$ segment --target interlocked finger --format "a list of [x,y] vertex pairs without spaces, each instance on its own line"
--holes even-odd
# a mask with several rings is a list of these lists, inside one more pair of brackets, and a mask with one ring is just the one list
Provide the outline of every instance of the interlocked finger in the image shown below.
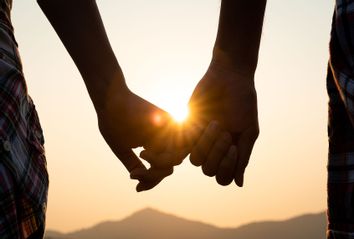
[[218,138],[214,141],[214,144],[208,154],[207,159],[204,163],[203,162],[202,169],[204,174],[211,177],[216,175],[217,171],[218,171],[219,165],[222,160],[225,156],[232,143],[232,139],[230,134],[226,132],[220,134]]
[[229,148],[227,155],[223,158],[223,159],[220,164],[216,175],[216,179],[218,183],[219,184],[225,186],[230,184],[233,180],[237,162],[237,147],[233,145]]
[[190,157],[191,163],[196,166],[199,166],[203,164],[206,160],[210,150],[212,147],[220,132],[220,129],[218,124],[216,121],[212,121],[205,130],[201,137],[199,139],[195,146],[193,148]]

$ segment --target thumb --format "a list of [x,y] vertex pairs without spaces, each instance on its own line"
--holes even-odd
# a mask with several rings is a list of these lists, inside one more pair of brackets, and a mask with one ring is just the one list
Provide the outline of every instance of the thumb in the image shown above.
[[144,150],[140,153],[140,157],[145,160],[151,165],[158,168],[164,168],[178,165],[182,163],[182,162],[190,152],[190,149],[186,148],[173,152],[171,152],[165,151],[157,154],[157,153],[148,150]]
[[137,169],[133,170],[131,174],[131,178],[139,180],[139,182],[136,187],[137,192],[149,190],[156,186],[157,185],[166,177],[172,174],[173,172],[173,167],[169,168],[161,169],[159,169],[152,167],[147,170],[143,169]]

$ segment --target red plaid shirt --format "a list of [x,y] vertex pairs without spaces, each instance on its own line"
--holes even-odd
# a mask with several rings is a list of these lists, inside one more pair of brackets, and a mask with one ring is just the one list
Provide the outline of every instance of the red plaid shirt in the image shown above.
[[48,186],[48,177],[46,167],[46,162],[43,145],[44,141],[42,131],[34,105],[31,99],[28,95],[25,81],[23,75],[15,41],[12,33],[12,29],[6,21],[0,21],[0,239],[20,239],[27,238],[33,233],[44,229]]

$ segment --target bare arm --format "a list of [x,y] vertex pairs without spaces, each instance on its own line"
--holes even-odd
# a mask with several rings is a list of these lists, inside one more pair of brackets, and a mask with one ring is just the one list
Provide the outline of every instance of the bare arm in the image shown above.
[[[229,185],[233,179],[238,186],[243,186],[244,172],[249,160],[252,149],[259,132],[258,124],[257,99],[254,83],[254,75],[257,65],[261,34],[266,0],[222,0],[217,38],[214,47],[212,61],[206,73],[199,83],[194,91],[190,101],[191,112],[197,122],[206,124],[212,120],[218,120],[220,127],[205,132],[193,149],[190,158],[192,163],[197,166],[201,166],[204,174],[211,177],[215,176],[218,183],[222,185]],[[228,137],[222,137],[217,141],[218,136],[224,129],[232,134],[232,142],[236,147],[230,150]]]
[[[169,115],[162,110],[134,94],[129,90],[125,82],[124,76],[111,47],[95,1],[93,0],[38,0],[39,5],[48,19],[63,43],[68,52],[74,61],[82,76],[97,113],[100,132],[114,153],[121,161],[130,173],[146,171],[145,167],[131,149],[133,148],[143,146],[150,143],[154,136],[162,130],[163,125],[156,124],[154,120],[157,115],[166,122],[170,120]],[[152,169],[148,171],[151,172],[149,179],[141,179],[147,188],[152,188],[157,184],[165,177],[172,173],[172,166],[160,169]]]
[[123,90],[127,89],[122,72],[110,45],[95,0],[38,0],[39,5],[46,16],[57,33],[68,52],[74,61],[84,80],[91,98],[97,110],[105,104],[105,97],[113,79],[116,81],[119,89]]
[[218,59],[220,58],[224,60],[223,64],[228,64],[230,67],[239,69],[253,75],[256,69],[261,36],[265,9],[266,4],[266,0],[222,0],[217,37],[214,48],[213,57]]

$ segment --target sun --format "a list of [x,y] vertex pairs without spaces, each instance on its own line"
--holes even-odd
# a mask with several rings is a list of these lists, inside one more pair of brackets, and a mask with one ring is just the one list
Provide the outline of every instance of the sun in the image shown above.
[[[160,108],[168,113],[175,123],[181,124],[185,122],[189,117],[189,113],[190,115],[188,104],[191,93],[191,90],[188,90],[187,84],[179,84],[171,86],[171,82],[168,88],[166,85],[167,90],[162,90],[163,87],[159,88],[155,88],[151,98],[147,97],[154,104]],[[154,121],[157,122],[163,123],[161,117],[159,120],[159,116],[155,116]],[[176,81],[180,78],[184,77],[179,77]]]
[[188,118],[189,112],[188,108],[187,106],[179,105],[181,106],[174,105],[174,107],[169,108],[168,111],[176,122],[181,123],[182,123]]
[[[179,124],[183,124],[187,119],[189,116],[189,110],[187,106],[181,105],[175,102],[176,103],[171,104],[170,102],[169,107],[164,107],[164,109],[169,115],[175,123]],[[164,125],[166,122],[166,118],[159,114],[154,114],[152,119],[155,125]]]

